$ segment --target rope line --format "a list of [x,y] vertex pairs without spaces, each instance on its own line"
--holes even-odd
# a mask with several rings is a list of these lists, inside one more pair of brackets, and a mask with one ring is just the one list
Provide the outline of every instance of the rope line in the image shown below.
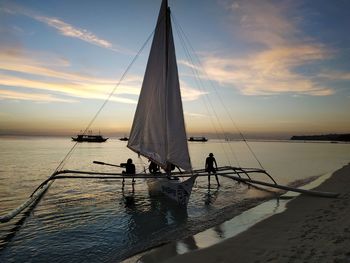
[[[247,146],[247,147],[255,159],[262,169],[264,169],[263,166],[250,146],[244,135],[242,133],[234,121],[231,115],[226,106],[223,102],[223,100],[215,85],[213,83],[200,60],[196,54],[194,49],[191,44],[187,36],[179,23],[177,23],[177,19],[173,16],[176,24],[179,28],[187,41],[189,46],[194,54],[197,60],[200,67],[207,78],[211,86],[215,92],[221,104],[229,117],[230,120]],[[226,136],[226,133],[223,134]]]
[[[219,139],[221,137],[216,126],[214,122],[213,117],[210,113],[208,104],[211,104],[209,99],[205,95],[204,98],[203,103],[207,111],[208,116],[212,126],[214,129],[215,133]],[[179,30],[175,21],[174,19],[174,22],[175,28],[180,40],[180,42],[185,52],[185,54],[188,60],[193,61],[193,60],[188,49],[187,48],[186,44]],[[191,67],[191,69],[195,77],[195,83],[196,81],[198,87],[205,93],[206,93],[202,86],[204,86],[201,79],[199,78],[198,73],[198,72],[194,70],[195,69]],[[230,159],[227,154],[226,149],[222,146],[224,145],[220,144],[222,147],[227,160],[230,164],[231,165]],[[214,108],[213,111],[215,112]],[[212,105],[211,106],[213,109]]]
[[[222,138],[227,141],[228,137],[222,124],[219,120],[220,120],[217,112],[216,111],[214,106],[208,96],[204,96],[205,100],[203,101],[209,117],[215,132],[218,138],[224,137]],[[192,65],[196,65],[195,61],[194,60],[191,55],[191,53],[188,49],[186,45],[186,42],[184,38],[186,36],[181,28],[181,27],[177,22],[175,18],[176,17],[173,17],[178,35],[181,43],[185,51],[185,53],[188,59],[192,64]],[[203,83],[202,79],[200,78],[198,70],[193,67],[190,67],[193,73],[198,86],[206,95],[207,93],[205,89],[204,90],[205,85]],[[231,158],[228,157],[227,149],[223,146],[227,145],[227,144],[220,140],[220,144],[223,150],[227,160],[231,166]],[[209,110],[208,104],[209,104],[212,112],[213,112],[220,130],[221,130],[221,134],[219,133],[217,128],[213,120],[213,118]],[[239,165],[239,161],[235,152],[232,147],[228,145],[230,150],[237,164]],[[188,38],[187,41],[189,43]],[[193,53],[195,53],[194,50]],[[197,60],[199,60],[198,57]]]
[[[98,116],[114,94],[117,89],[125,78],[130,69],[145,47],[153,35],[154,33],[154,29],[139,50],[134,57],[122,75],[118,82],[114,87],[105,100],[91,120],[88,124],[83,133],[84,136],[88,131]],[[69,158],[70,158],[79,142],[75,142],[75,143],[62,160],[49,178],[51,179],[54,175],[55,176],[56,172],[62,169]],[[40,186],[36,188],[30,196],[33,196],[38,189],[42,187]]]

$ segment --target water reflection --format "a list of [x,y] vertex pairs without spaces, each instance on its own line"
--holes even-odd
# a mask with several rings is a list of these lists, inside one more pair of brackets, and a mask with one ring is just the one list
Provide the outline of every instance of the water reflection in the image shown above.
[[208,184],[208,189],[204,196],[204,204],[207,205],[213,204],[216,200],[218,196],[219,192],[219,187],[215,188],[217,189],[212,190]]
[[26,211],[21,218],[21,219],[16,222],[12,228],[8,230],[8,232],[5,236],[1,237],[0,242],[0,252],[7,246],[16,235],[16,234],[20,229],[25,222],[26,218],[29,216],[30,212]]
[[192,251],[198,249],[198,247],[195,240],[193,236],[190,236],[178,242],[177,243],[177,253],[180,254],[187,253],[185,252]]
[[[220,189],[207,189],[207,178],[198,178],[192,193],[186,214],[182,210],[178,211],[176,206],[159,196],[155,198],[149,197],[147,184],[138,180],[133,189],[131,184],[127,183],[123,194],[121,182],[88,180],[87,181],[65,180],[55,182],[38,205],[25,220],[14,219],[15,221],[0,225],[0,262],[27,262],[35,258],[39,262],[53,261],[58,262],[117,262],[126,257],[146,249],[200,230],[205,226],[216,224],[216,215],[226,214],[228,205],[230,213],[246,210],[247,205],[246,201],[264,197],[267,193],[224,179]],[[5,214],[22,203],[35,188],[57,167],[58,163],[71,147],[71,141],[65,138],[9,139],[0,138],[0,205],[1,214]],[[349,145],[333,144],[301,144],[277,142],[252,142],[252,146],[264,160],[265,168],[271,172],[280,183],[288,183],[333,170],[348,162]],[[125,148],[125,144],[114,139],[107,143],[99,146],[81,144],[65,168],[75,170],[96,170],[92,164],[93,160],[100,159],[112,163],[117,159],[138,158]],[[211,151],[217,152],[217,159],[224,160],[226,156],[222,150],[220,141],[207,144],[191,144],[190,149],[193,168],[202,168],[203,158]],[[179,253],[202,246],[207,239],[204,235],[201,240],[196,236],[179,242],[169,250]],[[243,142],[230,142],[235,150],[240,153],[239,158],[242,166],[254,166],[249,155],[243,151]],[[230,236],[223,226],[212,230],[213,239]],[[114,168],[98,167],[98,171],[113,172]],[[245,226],[246,220],[241,218],[240,227]],[[142,170],[141,162],[137,170]],[[298,170],[293,168],[298,162]],[[234,226],[234,231],[241,228]]]
[[137,262],[142,263],[157,263],[165,261],[175,256],[199,249],[206,248],[238,234],[244,231],[258,222],[274,214],[284,211],[286,206],[287,200],[280,200],[274,199],[255,207],[221,224],[197,234],[178,241],[172,242],[161,247],[151,250],[138,259]]
[[133,182],[132,186],[132,190],[133,191],[125,193],[125,187],[123,183],[122,190],[122,201],[125,207],[131,209],[135,207],[135,185]]
[[198,249],[196,242],[193,236],[190,236],[177,242],[172,242],[166,245],[162,246],[162,249],[155,249],[150,253],[145,254],[143,257],[136,261],[139,263],[148,263],[161,262],[181,254]]
[[[287,192],[286,197],[288,198],[279,198],[273,199],[254,207],[231,219],[221,224],[192,236],[186,238],[179,241],[172,242],[159,248],[156,248],[148,252],[138,259],[137,262],[154,263],[162,262],[178,255],[199,249],[208,247],[227,239],[233,237],[249,228],[259,222],[275,214],[283,212],[286,208],[286,204],[291,200],[289,197],[294,197],[300,194]],[[325,180],[330,177],[331,174],[326,174],[302,188],[306,189],[310,189],[315,187],[320,184]],[[213,197],[217,194],[215,190],[213,194],[209,188],[205,196],[205,200],[209,205]]]
[[[32,203],[25,211],[20,214],[20,219],[16,222],[14,224],[9,230],[7,230],[8,233],[4,236],[0,236],[0,252],[6,248],[6,247],[12,240],[16,235],[17,233],[21,228],[24,224],[26,220],[31,214],[36,205],[39,203],[42,198],[42,196],[41,196]],[[11,225],[11,221],[7,224]]]
[[214,227],[213,226],[213,230],[214,230],[216,234],[218,239],[224,239],[226,238],[225,233],[226,233],[224,229],[223,228],[222,224],[221,223],[220,225],[218,225]]

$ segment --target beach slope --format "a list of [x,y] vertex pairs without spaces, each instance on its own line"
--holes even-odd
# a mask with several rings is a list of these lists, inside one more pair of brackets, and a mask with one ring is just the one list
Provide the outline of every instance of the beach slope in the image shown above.
[[301,195],[288,203],[286,211],[280,214],[277,214],[255,225],[248,230],[234,237],[212,246],[204,249],[195,251],[172,258],[165,262],[236,262],[234,263],[244,262],[350,262],[350,164],[337,171],[327,180],[315,189],[323,191],[329,191],[341,193],[338,198],[324,198]]

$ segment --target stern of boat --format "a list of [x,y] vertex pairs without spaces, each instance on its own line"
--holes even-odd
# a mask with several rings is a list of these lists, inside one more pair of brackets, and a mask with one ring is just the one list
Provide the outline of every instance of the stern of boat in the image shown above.
[[182,206],[187,206],[189,201],[193,186],[196,179],[198,175],[195,175],[182,182],[178,179],[172,178],[160,178],[148,179],[147,182],[149,189],[151,195],[155,195],[161,193],[165,195],[171,199],[175,201]]

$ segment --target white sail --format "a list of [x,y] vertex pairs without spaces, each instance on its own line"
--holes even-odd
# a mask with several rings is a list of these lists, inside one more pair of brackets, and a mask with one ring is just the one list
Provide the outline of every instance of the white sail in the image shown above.
[[187,142],[178,75],[175,51],[170,18],[170,10],[168,10],[167,1],[163,0],[159,14],[145,74],[139,99],[128,143],[128,147],[134,151],[156,162],[164,168],[171,163],[187,171],[191,170],[191,166]]

